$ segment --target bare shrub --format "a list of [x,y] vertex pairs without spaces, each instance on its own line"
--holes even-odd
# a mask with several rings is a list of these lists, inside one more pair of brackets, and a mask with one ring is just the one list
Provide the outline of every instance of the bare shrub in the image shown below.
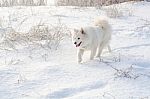
[[1,34],[4,34],[0,36],[2,37],[0,39],[1,39],[0,46],[1,49],[6,49],[10,48],[15,49],[15,48],[14,44],[15,46],[15,42],[14,42],[17,37],[18,39],[18,35],[14,29],[10,28],[7,28],[3,29],[3,30]]
[[139,77],[141,75],[134,73],[132,65],[131,66],[127,68],[119,69],[115,67],[107,62],[102,62],[104,63],[108,66],[110,66],[114,71],[115,69],[114,78],[126,78],[135,79]]
[[121,10],[119,5],[113,5],[109,6],[105,8],[104,7],[104,11],[106,11],[106,15],[109,17],[114,18],[121,17],[123,15],[122,10]]
[[70,32],[67,26],[61,23],[60,19],[58,19],[58,21],[56,25],[47,25],[43,23],[39,23],[38,25],[31,27],[31,28],[28,33],[28,40],[31,44],[35,45],[33,44],[38,44],[42,47],[45,48],[43,47],[47,47],[51,49],[53,49],[51,48],[57,49],[59,46],[64,37],[69,35],[70,33]]
[[56,47],[54,48],[57,49],[60,43],[64,36],[61,30],[63,29],[59,26],[54,27],[50,27],[46,25],[36,25],[38,26],[33,26],[30,30],[28,34],[28,39],[32,44],[36,44],[37,43],[41,45],[43,48],[45,45],[51,49],[52,47]]
[[38,45],[43,48],[56,49],[58,48],[61,42],[65,36],[65,35],[69,34],[69,32],[66,26],[59,21],[58,24],[54,25],[55,26],[50,25],[42,24],[41,23],[37,25],[31,27],[28,33],[17,32],[12,28],[7,28],[3,30],[1,34],[3,34],[4,35],[0,35],[1,37],[0,48],[5,50],[8,49],[6,50],[14,49],[18,49],[15,47],[22,45],[27,46],[31,46],[31,45],[33,46]]
[[115,77],[116,78],[123,77],[133,79],[139,78],[137,77],[140,77],[133,72],[133,67],[131,65],[129,68],[123,69],[115,69],[116,71],[115,75],[114,73]]
[[0,40],[1,38],[0,43],[0,49],[6,50],[10,50],[15,49],[16,50],[17,49],[16,46],[19,45],[25,45],[27,43],[26,34],[27,33],[16,32],[12,27],[8,27],[0,30],[3,30],[1,31],[1,35]]
[[140,19],[140,26],[136,27],[134,31],[138,33],[136,35],[140,37],[146,37],[144,38],[150,37],[150,31],[149,33],[150,29],[150,21],[146,19]]
[[128,5],[124,5],[118,4],[120,5],[116,4],[115,4],[108,6],[101,7],[103,8],[101,9],[105,11],[107,16],[111,18],[116,18],[126,16],[132,16],[133,15],[133,11],[134,9],[132,5],[135,3],[133,2],[132,2]]
[[41,6],[46,5],[47,1],[48,0],[1,0],[0,3],[0,7],[4,7],[15,6],[20,6],[18,5],[27,6]]
[[83,7],[88,6],[96,6],[109,5],[116,4],[124,2],[133,1],[143,1],[141,0],[57,0],[55,1],[56,5],[61,6],[80,6],[82,7],[85,6]]

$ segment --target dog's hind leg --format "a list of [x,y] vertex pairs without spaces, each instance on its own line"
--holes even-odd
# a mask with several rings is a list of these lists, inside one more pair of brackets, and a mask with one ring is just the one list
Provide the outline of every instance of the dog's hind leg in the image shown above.
[[82,58],[84,51],[83,49],[79,49],[78,54],[78,62],[79,64],[82,60]]
[[108,51],[111,52],[111,48],[109,44],[107,47],[108,47]]

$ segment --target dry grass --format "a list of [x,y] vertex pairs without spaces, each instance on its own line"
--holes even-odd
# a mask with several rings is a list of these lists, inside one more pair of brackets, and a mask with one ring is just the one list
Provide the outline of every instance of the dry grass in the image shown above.
[[51,49],[53,46],[56,50],[57,49],[60,43],[63,39],[64,35],[62,32],[62,27],[60,26],[50,27],[46,25],[36,25],[38,26],[33,26],[30,30],[28,34],[27,33],[28,41],[32,44],[39,44],[43,47],[46,46]]
[[120,6],[116,5],[111,5],[113,6],[109,6],[106,8],[103,9],[106,11],[106,14],[108,17],[115,18],[123,16],[122,9],[121,11]]
[[132,5],[123,5],[119,4],[121,5],[116,4],[108,6],[102,7],[102,11],[103,9],[105,11],[107,16],[111,18],[116,18],[126,16],[132,16],[133,14],[134,8],[131,6],[135,3],[133,2],[129,3]]
[[144,1],[142,0],[57,0],[55,1],[56,5],[61,6],[78,6],[82,7],[93,6],[93,7],[102,6],[116,4],[124,2],[135,1]]
[[24,6],[42,6],[46,5],[47,1],[48,0],[0,0],[0,7],[4,7],[17,6],[21,6],[19,5]]
[[54,26],[50,25],[47,25],[43,23],[44,24],[38,24],[34,26],[31,27],[28,33],[24,33],[15,31],[13,28],[8,28],[4,29],[4,30],[1,36],[0,49],[7,50],[17,49],[17,46],[29,46],[33,45],[31,46],[38,45],[42,47],[42,48],[46,48],[44,47],[51,49],[58,49],[59,46],[64,37],[69,33],[68,29],[65,25],[60,23],[59,21],[58,24]]

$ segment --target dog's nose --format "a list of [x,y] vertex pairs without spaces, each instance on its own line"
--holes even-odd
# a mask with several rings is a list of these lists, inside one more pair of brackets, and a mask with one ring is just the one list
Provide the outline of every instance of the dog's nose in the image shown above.
[[74,42],[74,44],[77,44],[77,42]]

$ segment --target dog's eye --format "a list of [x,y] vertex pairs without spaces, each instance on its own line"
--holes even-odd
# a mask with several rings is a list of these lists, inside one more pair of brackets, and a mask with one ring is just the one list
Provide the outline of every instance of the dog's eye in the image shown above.
[[80,39],[79,37],[78,40]]

